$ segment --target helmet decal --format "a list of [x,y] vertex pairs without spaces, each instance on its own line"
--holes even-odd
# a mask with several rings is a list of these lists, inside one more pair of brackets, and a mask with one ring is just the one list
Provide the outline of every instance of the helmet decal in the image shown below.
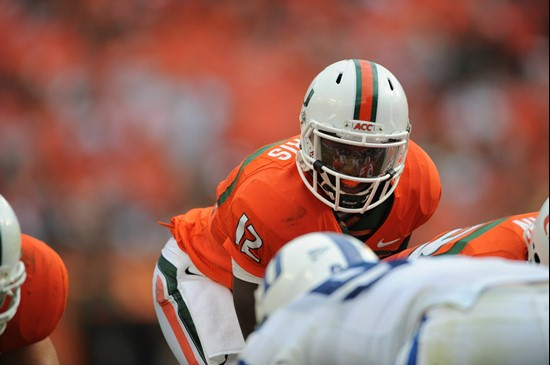
[[268,290],[271,285],[271,283],[276,281],[278,279],[282,272],[282,260],[281,255],[276,255],[273,259],[273,264],[275,273],[273,278],[269,281],[268,282],[267,277],[265,274],[263,278],[264,292]]
[[308,106],[310,100],[314,93],[314,89],[312,88],[308,94],[304,102],[304,106]]
[[360,60],[354,59],[356,74],[356,94],[354,114],[354,119],[358,120],[376,122],[376,118],[378,102],[378,75],[376,65],[371,62],[364,60]]
[[340,234],[334,233],[327,233],[326,236],[332,240],[336,245],[342,254],[343,257],[345,258],[346,264],[350,266],[364,262],[364,260],[360,254],[359,249],[355,246],[349,244],[349,238]]

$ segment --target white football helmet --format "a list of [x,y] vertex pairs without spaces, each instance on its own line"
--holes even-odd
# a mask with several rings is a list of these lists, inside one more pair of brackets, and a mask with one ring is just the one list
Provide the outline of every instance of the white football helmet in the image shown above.
[[544,265],[549,267],[549,200],[547,197],[540,210],[535,221],[526,233],[526,238],[528,253],[528,261],[531,262]]
[[[6,308],[0,314],[0,336],[5,330],[8,323],[16,313],[20,300],[20,288],[25,280],[26,276],[25,266],[20,259],[21,255],[21,234],[18,220],[12,208],[2,195],[0,195],[0,308]],[[5,301],[9,301],[8,305]]]
[[396,187],[404,168],[410,130],[407,99],[401,84],[390,71],[377,63],[355,59],[348,59],[331,64],[316,76],[306,92],[300,115],[301,137],[301,147],[297,157],[298,170],[305,184],[314,195],[335,210],[353,213],[362,213],[379,205],[390,196]]
[[378,256],[361,241],[351,236],[340,233],[330,232],[316,232],[303,235],[292,240],[282,247],[271,260],[266,268],[265,274],[262,282],[255,291],[256,317],[257,323],[261,323],[277,309],[290,302],[299,295],[315,287],[323,282],[333,273],[354,265],[366,262],[378,262]]

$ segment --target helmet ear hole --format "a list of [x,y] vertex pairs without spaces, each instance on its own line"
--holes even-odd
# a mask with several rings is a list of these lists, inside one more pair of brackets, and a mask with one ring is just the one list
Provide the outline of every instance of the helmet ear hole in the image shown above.
[[340,83],[342,79],[343,74],[341,71],[337,77],[336,82],[337,84],[341,84]]
[[394,87],[390,79],[389,78],[387,79],[391,90],[393,91],[394,89]]

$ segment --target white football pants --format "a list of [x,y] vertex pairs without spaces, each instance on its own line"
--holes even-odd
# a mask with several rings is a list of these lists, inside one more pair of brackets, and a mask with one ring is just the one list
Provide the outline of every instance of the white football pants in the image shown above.
[[153,301],[157,317],[163,333],[170,348],[180,364],[221,365],[235,364],[238,356],[244,346],[244,341],[235,311],[231,291],[222,285],[215,282],[203,275],[193,264],[187,254],[180,249],[174,239],[170,239],[163,249],[154,271],[153,280]]

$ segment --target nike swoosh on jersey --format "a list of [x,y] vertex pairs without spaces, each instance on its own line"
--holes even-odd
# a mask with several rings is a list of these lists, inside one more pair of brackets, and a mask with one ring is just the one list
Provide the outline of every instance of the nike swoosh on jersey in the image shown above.
[[190,271],[188,266],[185,270],[185,273],[188,275],[201,276],[203,275],[198,273],[192,272]]
[[377,247],[380,248],[388,246],[400,240],[400,239],[391,240],[391,241],[384,242],[384,240],[383,239],[378,242]]

